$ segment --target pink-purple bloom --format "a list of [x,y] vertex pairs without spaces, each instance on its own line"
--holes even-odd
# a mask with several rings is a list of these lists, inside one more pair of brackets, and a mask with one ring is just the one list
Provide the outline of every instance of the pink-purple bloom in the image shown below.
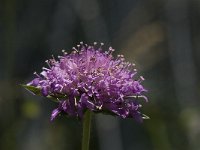
[[139,110],[141,106],[139,98],[141,97],[147,100],[147,99],[143,94],[147,90],[140,84],[144,80],[143,76],[136,79],[136,72],[135,65],[125,61],[124,57],[120,54],[115,60],[112,55],[114,49],[110,47],[107,51],[102,51],[102,44],[99,48],[96,44],[89,46],[81,42],[77,48],[73,48],[73,51],[68,55],[64,50],[62,56],[58,56],[58,61],[54,58],[47,61],[48,67],[43,67],[43,71],[39,75],[35,73],[37,77],[26,85],[38,89],[42,96],[54,98],[58,101],[58,107],[54,109],[51,116],[51,120],[53,120],[60,114],[66,114],[70,116],[81,118],[87,109],[97,113],[106,113],[118,116],[122,118],[134,118],[141,121],[144,116]]

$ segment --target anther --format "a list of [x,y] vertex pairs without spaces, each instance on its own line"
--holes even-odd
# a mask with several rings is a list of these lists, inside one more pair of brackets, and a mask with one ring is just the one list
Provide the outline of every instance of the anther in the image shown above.
[[54,61],[55,59],[54,55],[53,54],[52,57]]
[[50,63],[49,65],[49,60],[44,61],[46,62],[49,68],[51,68]]
[[140,76],[140,78],[143,82],[145,80],[143,76]]
[[75,101],[75,106],[77,106],[77,100],[75,96],[74,101],[75,99],[74,103]]
[[38,74],[36,73],[38,72],[34,72],[33,74],[40,78],[42,77]]
[[[78,52],[78,50],[74,47],[71,48],[76,51],[73,52]],[[77,46],[78,48],[78,45]],[[80,45],[79,44],[79,46],[80,46]]]
[[44,70],[48,71],[51,70],[45,67],[42,67],[43,71]]

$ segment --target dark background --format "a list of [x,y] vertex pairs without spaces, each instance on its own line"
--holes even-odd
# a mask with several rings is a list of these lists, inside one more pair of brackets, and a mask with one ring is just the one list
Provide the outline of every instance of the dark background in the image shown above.
[[145,77],[144,85],[150,91],[147,95],[149,99],[149,103],[144,103],[143,112],[152,118],[140,124],[131,119],[124,120],[115,117],[100,115],[93,116],[93,124],[91,136],[91,150],[200,150],[200,122],[199,95],[200,87],[199,83],[200,53],[200,0],[0,0],[0,150],[80,150],[81,142],[82,127],[80,122],[72,118],[60,117],[52,123],[50,121],[50,113],[57,105],[44,98],[33,96],[22,88],[19,84],[26,83],[32,79],[34,71],[40,72],[42,67],[45,65],[45,60],[51,58],[52,53],[55,56],[60,55],[63,48],[70,52],[72,47],[82,41],[91,45],[94,41],[105,43],[105,50],[109,45],[116,49],[116,53],[124,54],[127,61],[136,63],[139,73]]

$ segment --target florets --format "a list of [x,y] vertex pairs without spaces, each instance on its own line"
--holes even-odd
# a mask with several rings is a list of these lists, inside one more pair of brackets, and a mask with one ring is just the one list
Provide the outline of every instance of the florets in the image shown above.
[[71,116],[81,118],[86,110],[88,109],[94,112],[101,113],[109,113],[124,118],[134,118],[141,121],[144,116],[139,111],[141,105],[137,99],[141,97],[147,100],[143,93],[147,92],[141,84],[144,79],[143,77],[139,77],[139,79],[135,79],[137,71],[134,64],[125,61],[124,56],[119,54],[115,60],[112,55],[114,50],[111,46],[106,52],[102,52],[102,44],[98,48],[94,42],[94,45],[90,46],[81,42],[69,55],[64,50],[62,56],[58,56],[58,61],[54,57],[51,59],[46,61],[48,67],[43,67],[43,71],[39,74],[35,73],[36,78],[29,83],[27,85],[38,89],[42,96],[54,98],[58,101],[58,108],[52,111],[51,120],[55,119],[61,113]]

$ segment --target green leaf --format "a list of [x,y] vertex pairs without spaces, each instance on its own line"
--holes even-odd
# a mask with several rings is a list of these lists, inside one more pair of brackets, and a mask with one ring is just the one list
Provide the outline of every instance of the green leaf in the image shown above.
[[33,86],[27,85],[22,85],[24,88],[31,92],[35,95],[40,95],[41,97],[41,89]]
[[[34,94],[34,95],[43,96],[41,93],[41,89],[33,86],[27,85],[22,85],[24,88]],[[59,99],[57,99],[62,97],[59,95],[61,97],[56,96],[56,97],[52,95],[47,95],[49,96],[45,96],[54,102],[59,102]]]
[[48,95],[47,98],[48,98],[54,102],[59,102],[59,99],[55,97]]

